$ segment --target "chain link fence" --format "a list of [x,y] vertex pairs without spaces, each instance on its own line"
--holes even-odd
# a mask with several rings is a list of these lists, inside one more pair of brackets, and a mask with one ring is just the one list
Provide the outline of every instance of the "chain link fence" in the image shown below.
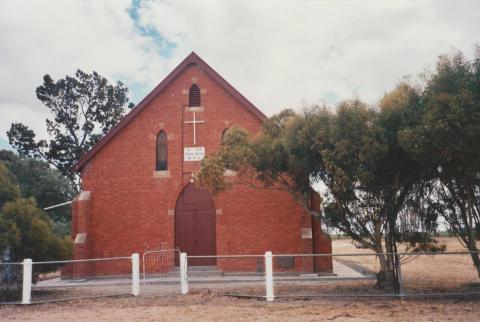
[[471,253],[452,252],[450,253],[410,254],[404,254],[400,256],[403,294],[407,295],[452,295],[456,294],[461,295],[475,294],[480,295],[480,276],[472,262]]
[[[328,297],[344,296],[375,295],[385,293],[375,287],[376,279],[376,267],[369,267],[355,264],[351,259],[357,257],[354,255],[337,255],[305,254],[296,254],[290,255],[273,255],[273,272],[274,294],[276,298],[287,297],[317,297],[321,296]],[[375,261],[374,255],[366,256]]]
[[[446,295],[451,296],[480,296],[480,277],[468,252],[423,253],[398,253],[399,263],[398,269],[400,280],[399,290],[392,286],[393,280],[379,260],[393,254],[362,253],[358,254],[274,254],[267,252],[263,255],[190,256],[177,250],[160,249],[144,252],[141,261],[137,253],[126,257],[62,261],[36,262],[27,259],[22,263],[0,263],[0,303],[26,304],[122,295],[167,296],[207,291],[214,294],[265,299],[269,301],[279,298],[338,297],[371,297],[396,296],[405,297]],[[382,265],[385,270],[380,274]]]
[[[465,252],[461,253],[418,253],[398,254],[400,261],[400,291],[396,291],[392,284],[393,278],[387,273],[381,273],[380,256],[385,257],[390,254],[318,254],[274,255],[273,268],[274,293],[276,298],[287,297],[366,297],[399,296],[403,297],[423,295],[423,296],[454,295],[480,295],[480,279],[475,267],[472,263],[470,253]],[[315,262],[320,260],[326,265],[329,261],[333,264],[331,271],[325,270],[316,270]],[[381,279],[382,275],[387,277]]]
[[[265,260],[264,255],[222,255],[217,256],[188,256],[188,283],[190,292],[203,291],[207,290],[220,295],[228,295],[242,297],[264,298],[266,296],[265,283]],[[207,263],[210,265],[198,265]]]
[[37,303],[86,298],[126,295],[132,293],[132,257],[117,257],[111,258],[59,261],[32,262],[32,276],[31,303]]
[[0,304],[11,303],[21,303],[22,299],[23,272],[23,263],[0,263]]

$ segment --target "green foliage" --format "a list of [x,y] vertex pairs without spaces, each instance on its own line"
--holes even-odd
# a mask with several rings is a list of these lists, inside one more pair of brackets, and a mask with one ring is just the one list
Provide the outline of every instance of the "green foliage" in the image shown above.
[[[42,208],[71,200],[75,193],[74,188],[71,182],[60,174],[57,169],[53,169],[45,162],[40,160],[29,158],[22,158],[7,150],[0,150],[0,163],[7,167],[21,191],[22,197],[33,197],[36,201],[39,207]],[[69,223],[71,218],[70,207],[61,207],[49,211],[48,215],[55,223]]]
[[20,190],[15,181],[15,179],[8,170],[6,166],[0,163],[0,208],[5,202],[17,199],[20,195]]
[[[436,69],[427,81],[425,90],[423,94],[423,107],[420,115],[422,123],[410,131],[403,133],[403,144],[416,153],[418,158],[431,165],[435,164],[441,167],[444,173],[453,176],[457,174],[462,176],[473,173],[479,169],[478,157],[480,149],[480,65],[480,49],[473,60],[468,60],[460,53],[450,57],[441,55]],[[424,160],[424,155],[430,155],[429,160]]]
[[[321,180],[327,187],[329,192],[324,195],[324,218],[326,223],[378,253],[386,252],[383,247],[386,238],[387,252],[395,252],[397,234],[395,222],[407,199],[412,192],[421,169],[415,161],[398,145],[397,132],[407,126],[414,117],[409,115],[415,111],[402,100],[392,100],[382,109],[375,109],[357,100],[341,102],[335,112],[323,107],[312,107],[299,114],[288,109],[266,121],[261,134],[252,138],[242,129],[233,129],[228,132],[220,150],[204,160],[199,175],[200,182],[214,192],[230,188],[233,184],[242,183],[287,191],[308,211],[316,217],[320,215],[310,210],[310,198],[313,192],[312,184]],[[381,259],[383,276],[389,276],[393,266],[393,255]],[[238,173],[233,179],[224,175],[226,168]]]
[[[312,192],[311,183],[315,179],[311,174],[310,165],[314,165],[315,154],[309,153],[304,153],[303,149],[313,151],[314,137],[311,132],[317,124],[311,124],[307,127],[301,122],[302,118],[291,110],[287,110],[273,117],[265,122],[261,135],[257,137],[252,137],[244,130],[240,128],[233,128],[228,131],[218,152],[207,157],[202,163],[198,176],[200,183],[216,194],[229,188],[234,184],[246,184],[250,186],[284,190],[289,192],[306,210],[310,211],[310,197]],[[236,177],[224,176],[225,170],[238,172]],[[304,144],[299,144],[302,140]]]
[[[478,251],[477,242],[480,238],[480,48],[477,48],[473,59],[468,59],[460,52],[450,56],[441,56],[434,71],[427,77],[422,97],[422,106],[418,115],[419,121],[416,126],[401,133],[400,140],[401,144],[414,155],[426,171],[426,175],[423,176],[424,188],[421,195],[419,209],[424,217],[434,221],[441,216],[449,230],[461,240],[465,247],[471,251]],[[472,253],[472,258],[480,276],[480,257]]]
[[[418,91],[402,83],[395,92],[383,100],[381,109],[374,109],[357,100],[341,102],[335,112],[323,107],[312,107],[299,114],[287,109],[266,121],[260,136],[252,138],[242,129],[230,129],[219,152],[205,158],[199,173],[200,182],[216,192],[230,188],[233,183],[240,183],[246,176],[250,183],[262,183],[264,187],[284,189],[300,201],[305,209],[309,210],[309,199],[313,191],[312,184],[321,180],[329,189],[325,197],[325,217],[328,223],[353,238],[364,242],[367,236],[369,247],[380,253],[388,219],[394,222],[412,190],[421,170],[417,163],[398,144],[397,133],[415,121],[416,108],[411,108],[411,102],[418,102]],[[235,170],[241,178],[232,179],[223,175],[225,169]]]
[[446,244],[440,243],[429,235],[428,233],[424,232],[412,232],[401,235],[399,241],[406,244],[406,252],[412,252],[416,253],[427,252],[442,252],[446,251]]
[[21,261],[25,258],[31,258],[34,260],[57,260],[66,259],[71,256],[72,246],[70,238],[66,237],[61,239],[53,233],[51,221],[45,213],[39,209],[33,199],[19,198],[15,200],[6,202],[0,210],[0,228],[1,232],[0,247],[0,254],[8,256],[8,261]]
[[[54,119],[46,119],[46,125],[50,140],[36,140],[34,132],[22,123],[13,123],[7,133],[10,143],[22,157],[42,158],[54,166],[64,175],[76,183],[78,179],[71,171],[72,166],[89,150],[123,117],[128,99],[128,90],[120,81],[113,85],[108,83],[107,79],[94,72],[90,75],[78,69],[74,77],[66,76],[65,78],[55,81],[48,75],[44,75],[43,84],[36,89],[37,98],[53,113]],[[134,107],[130,102],[129,107]]]
[[[21,261],[25,258],[31,258],[38,261],[45,260],[58,260],[70,258],[72,251],[72,243],[69,237],[60,238],[54,233],[52,221],[37,205],[33,198],[22,198],[17,179],[14,175],[10,173],[3,161],[0,165],[0,261],[17,262]],[[19,266],[3,266],[0,272],[0,301],[18,299],[21,293],[20,281],[15,270]],[[40,265],[34,268],[34,280],[39,273],[55,270],[55,266]],[[15,160],[16,156],[2,153],[2,160],[10,161]],[[11,158],[5,158],[6,154]],[[7,163],[10,167],[12,164]]]

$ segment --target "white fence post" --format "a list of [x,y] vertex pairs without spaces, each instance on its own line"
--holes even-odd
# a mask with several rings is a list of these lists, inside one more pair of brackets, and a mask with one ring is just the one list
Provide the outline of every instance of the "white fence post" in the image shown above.
[[274,300],[273,279],[273,257],[272,252],[268,251],[265,254],[265,270],[266,290],[266,298],[269,302]]
[[23,281],[22,300],[22,304],[30,304],[31,302],[32,277],[32,260],[30,259],[24,259],[23,264]]
[[187,259],[187,254],[183,252],[181,253],[180,254],[180,269],[181,289],[181,294],[186,295],[184,294],[188,294],[188,281],[187,266],[188,268]]
[[139,255],[138,253],[134,253],[131,257],[132,263],[132,295],[134,296],[138,296],[140,292],[140,278],[139,259]]

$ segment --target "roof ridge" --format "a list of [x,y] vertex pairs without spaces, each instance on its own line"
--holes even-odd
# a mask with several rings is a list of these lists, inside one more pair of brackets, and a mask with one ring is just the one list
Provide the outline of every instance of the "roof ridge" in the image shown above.
[[85,164],[98,152],[122,129],[134,118],[166,87],[186,68],[192,63],[197,63],[203,66],[206,73],[222,86],[254,115],[259,119],[263,120],[267,117],[254,105],[220,75],[193,51],[176,67],[148,94],[128,113],[124,116],[120,122],[115,125],[112,129],[86,153],[84,154],[72,168],[73,171],[80,171]]

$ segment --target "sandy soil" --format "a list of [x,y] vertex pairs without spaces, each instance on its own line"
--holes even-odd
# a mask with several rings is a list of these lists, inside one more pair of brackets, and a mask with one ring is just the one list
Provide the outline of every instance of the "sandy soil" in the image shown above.
[[285,300],[278,300],[272,303],[251,299],[240,299],[220,296],[205,291],[190,295],[165,298],[135,298],[131,297],[88,300],[26,306],[6,306],[0,307],[0,321],[64,321],[68,320],[83,321],[334,321],[477,321],[480,314],[479,299],[432,299],[398,300],[394,299],[382,300],[369,299],[365,300],[305,300],[301,301]]

